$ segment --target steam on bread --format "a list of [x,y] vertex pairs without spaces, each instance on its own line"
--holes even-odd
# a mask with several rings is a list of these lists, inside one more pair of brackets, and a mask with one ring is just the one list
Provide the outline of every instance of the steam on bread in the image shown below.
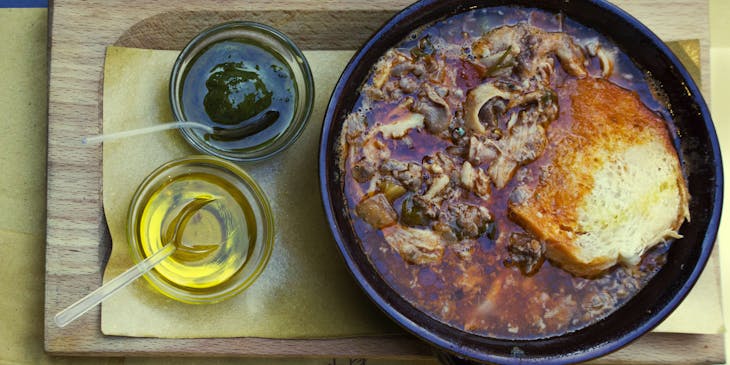
[[572,123],[560,132],[554,132],[546,156],[548,161],[536,185],[528,191],[527,197],[511,204],[510,211],[515,220],[545,243],[547,257],[572,273],[584,276],[594,275],[618,263],[637,264],[647,249],[667,239],[680,237],[678,230],[685,219],[689,219],[687,188],[676,152],[672,144],[665,122],[642,104],[636,93],[621,88],[605,80],[586,78],[578,81],[571,102]]

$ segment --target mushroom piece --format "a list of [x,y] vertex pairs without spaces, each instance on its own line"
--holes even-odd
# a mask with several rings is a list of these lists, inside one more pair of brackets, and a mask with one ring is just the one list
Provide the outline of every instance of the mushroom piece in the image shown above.
[[373,227],[379,229],[395,224],[397,220],[397,214],[384,194],[380,193],[363,200],[356,207],[356,214]]
[[352,175],[355,180],[360,183],[364,183],[369,181],[374,175],[376,171],[375,168],[376,167],[374,162],[362,156],[357,162],[353,163],[352,168]]
[[517,266],[523,274],[529,276],[535,274],[541,266],[544,260],[545,249],[544,244],[533,237],[523,233],[512,233],[509,238],[509,242],[507,246],[509,254],[507,261],[508,264]]
[[448,219],[453,223],[449,226],[456,227],[457,237],[460,239],[464,238],[471,239],[476,239],[487,231],[489,223],[494,220],[486,207],[474,205],[466,203],[457,203],[448,206]]
[[420,164],[412,162],[405,162],[393,159],[384,161],[380,168],[381,173],[391,175],[409,190],[413,191],[417,191],[421,185],[422,181],[422,168]]
[[413,106],[413,110],[418,113],[423,114],[425,127],[431,134],[438,134],[446,130],[450,123],[450,114],[449,109],[428,101],[416,101]]
[[422,100],[425,98],[420,98],[413,106],[413,111],[423,114],[427,130],[433,134],[438,134],[448,129],[451,122],[451,108],[449,108],[449,104],[436,91],[430,84],[423,84],[422,89],[428,100]]

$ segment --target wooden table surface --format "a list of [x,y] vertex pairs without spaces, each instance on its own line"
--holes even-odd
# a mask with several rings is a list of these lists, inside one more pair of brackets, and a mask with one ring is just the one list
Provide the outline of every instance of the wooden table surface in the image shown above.
[[[100,317],[98,308],[65,329],[57,328],[51,319],[59,310],[99,286],[110,245],[101,202],[101,147],[79,146],[79,136],[101,133],[101,92],[105,47],[112,45],[164,49],[180,49],[188,39],[207,26],[227,20],[246,18],[267,22],[281,28],[305,49],[355,49],[388,17],[409,4],[412,0],[352,0],[330,1],[304,0],[267,1],[263,0],[221,0],[204,2],[195,0],[157,1],[56,0],[49,6],[50,22],[50,48],[48,154],[45,337],[46,351],[56,354],[95,355],[209,355],[258,356],[367,357],[424,359],[432,356],[429,347],[409,336],[355,338],[324,340],[280,340],[253,338],[202,339],[153,339],[104,336],[99,329]],[[643,22],[665,41],[699,39],[703,93],[709,103],[709,37],[708,4],[706,0],[622,0],[615,3]],[[723,335],[702,335],[650,333],[626,348],[596,361],[602,363],[724,363]],[[326,34],[347,34],[335,41]]]

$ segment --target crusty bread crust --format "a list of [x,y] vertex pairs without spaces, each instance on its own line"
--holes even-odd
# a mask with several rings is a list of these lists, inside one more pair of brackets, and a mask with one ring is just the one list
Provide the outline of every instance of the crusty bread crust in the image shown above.
[[626,90],[603,79],[587,78],[575,81],[570,108],[561,112],[570,121],[566,124],[551,126],[548,132],[551,141],[545,156],[548,161],[528,199],[510,206],[511,215],[519,224],[545,242],[547,257],[572,273],[581,276],[595,275],[618,263],[637,264],[647,249],[669,238],[679,237],[677,231],[685,219],[689,219],[688,202],[689,197],[679,161],[665,121],[643,105],[636,93]]

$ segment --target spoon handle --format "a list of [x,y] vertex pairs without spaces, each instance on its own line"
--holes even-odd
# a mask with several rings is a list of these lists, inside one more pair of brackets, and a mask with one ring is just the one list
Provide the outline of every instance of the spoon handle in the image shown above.
[[155,266],[168,257],[174,252],[176,248],[174,244],[168,243],[161,249],[137,264],[133,266],[120,275],[109,281],[70,306],[58,313],[54,318],[56,325],[60,327],[64,327],[68,324],[100,303],[105,299],[149,271]]

